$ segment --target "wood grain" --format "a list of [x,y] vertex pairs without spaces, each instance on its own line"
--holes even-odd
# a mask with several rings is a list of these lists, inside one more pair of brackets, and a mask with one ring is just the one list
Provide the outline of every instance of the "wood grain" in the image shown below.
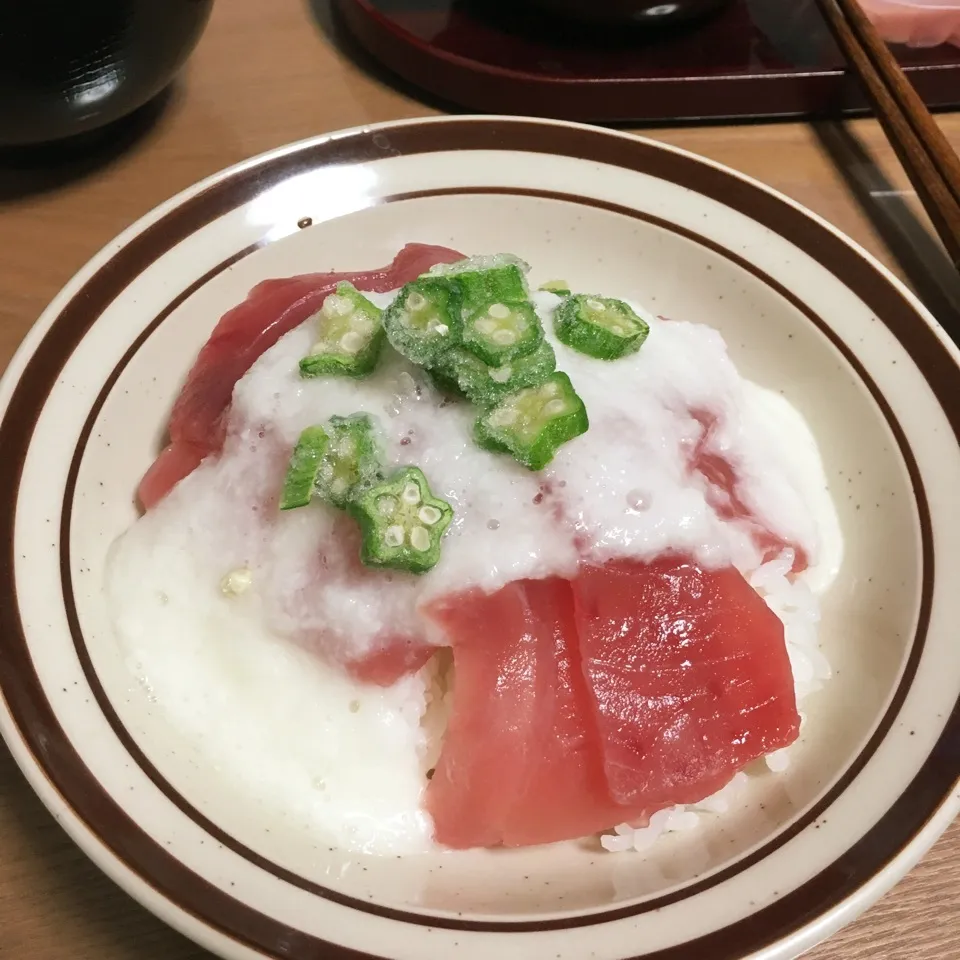
[[[425,115],[436,111],[395,86],[334,34],[323,1],[315,0],[313,11],[298,0],[220,0],[204,37],[179,84],[158,114],[130,123],[121,138],[123,149],[103,147],[92,159],[0,158],[0,370],[50,298],[93,253],[143,213],[179,190],[225,166],[268,148],[327,130],[387,119]],[[210,956],[158,922],[102,876],[70,842],[32,794],[6,750],[0,746],[0,956],[36,960],[201,960]],[[716,159],[775,187],[821,214],[893,266],[892,258],[826,151],[848,135],[796,124],[649,130],[648,135]],[[809,955],[816,960],[951,960],[960,955],[960,830],[956,825],[907,879],[867,915]],[[877,125],[867,120],[853,125],[856,175],[895,222],[916,229],[916,206]],[[939,119],[952,144],[960,144],[960,117]]]
[[874,112],[954,263],[960,268],[960,160],[906,76],[856,0],[818,0],[818,5],[838,45],[853,68],[873,107]]

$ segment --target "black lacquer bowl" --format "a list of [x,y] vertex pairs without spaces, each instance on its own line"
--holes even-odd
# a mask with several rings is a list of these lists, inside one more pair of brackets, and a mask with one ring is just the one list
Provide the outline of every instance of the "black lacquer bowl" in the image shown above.
[[209,17],[211,0],[18,0],[0,4],[0,146],[32,144],[60,139],[97,129],[139,108],[166,88],[195,47]]

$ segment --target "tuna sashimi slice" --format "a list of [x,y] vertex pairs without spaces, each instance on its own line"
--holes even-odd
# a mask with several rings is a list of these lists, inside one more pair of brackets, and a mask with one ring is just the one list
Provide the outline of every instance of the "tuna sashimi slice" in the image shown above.
[[436,647],[425,644],[416,637],[389,636],[378,649],[360,658],[345,662],[345,668],[356,680],[385,687],[389,687],[405,676],[420,671],[437,651]]
[[706,410],[691,411],[691,415],[700,422],[705,431],[690,460],[690,468],[699,473],[707,483],[707,500],[721,520],[733,520],[743,522],[749,526],[754,543],[763,555],[764,562],[774,559],[784,548],[794,549],[795,560],[793,566],[793,573],[803,572],[810,563],[803,546],[790,543],[764,526],[744,502],[741,493],[741,483],[735,467],[723,456],[708,449],[712,433],[717,427],[717,417]]
[[735,568],[707,571],[684,559],[665,557],[648,564],[623,560],[600,567],[583,567],[573,585],[582,663],[598,726],[604,767],[612,797],[625,807],[645,803],[648,809],[699,801],[724,786],[743,765],[794,741],[800,731],[793,682],[781,622]]
[[534,845],[587,836],[647,813],[645,801],[628,808],[615,803],[609,795],[595,719],[581,668],[570,581],[559,578],[515,582],[489,596],[477,591],[444,599],[426,612],[445,629],[453,649],[455,673],[452,713],[435,772],[426,793],[426,806],[434,819],[436,840],[450,847]]
[[386,292],[406,284],[436,264],[462,259],[462,254],[448,248],[414,243],[404,247],[390,265],[368,272],[312,274],[264,281],[252,289],[245,301],[224,314],[200,352],[175,403],[168,429],[170,444],[143,478],[139,492],[141,504],[148,510],[206,456],[221,449],[224,437],[224,417],[235,385],[259,357],[285,334],[314,314],[339,282],[350,281],[363,291]]
[[504,823],[501,842],[506,846],[526,846],[589,836],[619,823],[644,817],[649,811],[645,799],[628,809],[612,801],[607,786],[596,723],[581,664],[570,581],[557,578],[526,582],[528,604],[551,628],[540,632],[539,655],[541,680],[537,714],[541,721],[539,742],[527,770],[525,781]]
[[544,680],[540,667],[542,637],[550,634],[550,623],[544,621],[543,611],[530,608],[525,581],[514,581],[490,596],[476,590],[440,599],[425,609],[425,614],[446,630],[453,650],[455,672],[453,704],[440,756],[426,793],[426,808],[434,820],[436,840],[452,848],[500,845],[505,824],[542,739],[539,708]]

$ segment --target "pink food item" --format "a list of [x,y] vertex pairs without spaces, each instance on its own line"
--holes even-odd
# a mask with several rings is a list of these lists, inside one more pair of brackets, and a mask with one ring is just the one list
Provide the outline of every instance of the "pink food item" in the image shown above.
[[425,612],[447,631],[453,648],[455,672],[453,706],[437,767],[427,789],[426,806],[434,821],[436,839],[446,846],[463,849],[475,846],[521,846],[585,836],[622,821],[629,813],[611,801],[601,763],[601,754],[580,663],[570,583],[558,577],[535,581],[515,581],[490,596],[476,590],[436,602]]
[[220,451],[225,435],[225,416],[234,386],[260,356],[285,334],[314,314],[339,282],[349,281],[362,291],[387,292],[412,280],[435,265],[462,259],[462,253],[443,247],[414,243],[406,245],[387,267],[360,273],[326,273],[263,281],[251,290],[246,300],[223,315],[195,361],[173,409],[168,430],[170,442],[141,481],[138,497],[145,509],[150,509],[181,479],[190,473],[206,455]]
[[584,567],[573,582],[558,578],[512,583],[491,595],[475,591],[435,602],[425,612],[445,630],[453,650],[456,673],[452,714],[426,800],[438,841],[452,847],[528,845],[585,836],[622,822],[641,822],[662,807],[698,801],[722,788],[745,764],[792,742],[800,731],[793,684],[781,623],[735,569],[708,572],[683,559],[665,558],[648,564],[619,560],[600,567]]
[[764,562],[771,560],[787,548],[794,549],[793,573],[800,573],[809,566],[806,551],[798,545],[789,543],[765,527],[754,515],[749,506],[744,503],[740,491],[741,481],[734,466],[721,455],[709,450],[711,436],[717,425],[717,417],[708,411],[693,411],[692,415],[704,426],[704,433],[690,460],[690,469],[699,472],[708,485],[707,498],[710,505],[721,519],[746,523],[750,528],[751,537],[757,548],[762,551]]
[[346,663],[345,668],[356,680],[388,688],[404,676],[418,672],[436,652],[438,648],[426,644],[418,638],[399,635],[386,637],[380,648],[364,657]]
[[620,559],[600,567],[584,567],[572,584],[583,669],[598,725],[605,771],[612,798],[627,806],[642,801],[652,811],[667,805],[697,802],[722,788],[742,766],[794,741],[800,731],[794,685],[781,622],[735,568],[707,571],[684,558],[662,557],[649,564]]
[[960,46],[960,2],[956,0],[861,0],[863,8],[885,41],[917,47],[929,47],[948,42]]

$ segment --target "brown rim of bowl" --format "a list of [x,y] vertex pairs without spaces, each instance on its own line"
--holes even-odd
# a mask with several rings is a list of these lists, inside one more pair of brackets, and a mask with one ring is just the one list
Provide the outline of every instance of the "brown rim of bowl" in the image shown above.
[[[0,466],[0,497],[16,503],[22,462],[38,415],[67,358],[102,311],[129,282],[175,244],[205,224],[291,176],[322,165],[447,150],[506,149],[571,156],[637,170],[686,187],[743,212],[799,247],[844,281],[883,321],[925,373],[955,433],[960,437],[960,401],[950,387],[957,370],[951,354],[911,303],[852,246],[787,201],[708,163],[645,142],[589,129],[504,119],[461,119],[438,123],[411,123],[388,129],[355,132],[317,143],[307,143],[234,171],[183,202],[136,236],[96,271],[63,308],[29,360],[0,425],[0,443],[6,454]],[[296,931],[239,902],[188,869],[133,822],[86,768],[57,721],[33,667],[16,604],[12,510],[0,513],[0,538],[11,546],[0,554],[0,627],[4,656],[0,658],[0,686],[27,751],[65,803],[111,853],[177,907],[220,932],[273,957],[362,956],[353,951]],[[718,960],[738,958],[793,932],[845,900],[902,851],[952,791],[957,775],[957,762],[947,760],[950,741],[960,734],[960,703],[954,707],[937,744],[906,791],[873,828],[823,872],[773,904],[743,920],[687,943],[645,955],[645,960],[682,960],[709,951]],[[933,557],[926,506],[916,469],[896,421],[891,422],[912,473],[924,535],[924,590],[917,636],[889,724],[910,685],[929,617]],[[524,924],[463,922],[472,930],[551,929],[606,922],[644,910],[644,904],[580,917]],[[442,917],[381,909],[377,912],[425,926],[451,926]],[[873,393],[890,419],[890,412],[873,386]]]

